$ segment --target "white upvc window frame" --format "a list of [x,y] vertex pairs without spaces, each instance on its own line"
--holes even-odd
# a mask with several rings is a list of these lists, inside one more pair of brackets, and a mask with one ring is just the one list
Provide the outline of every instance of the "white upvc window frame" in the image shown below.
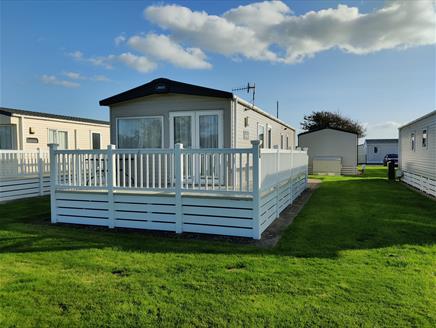
[[257,125],[257,140],[261,141],[260,140],[260,127],[264,128],[263,129],[263,135],[264,135],[262,144],[260,144],[260,148],[263,149],[265,149],[266,133],[266,129],[264,124],[258,122]]
[[13,150],[17,149],[17,140],[16,125],[14,124],[0,124],[0,127],[5,127],[9,128],[10,134],[11,143],[10,146],[12,148],[8,148],[0,149],[1,150]]
[[[161,139],[161,148],[159,149],[163,149],[164,147],[165,132],[164,127],[164,119],[163,115],[152,115],[148,116],[124,116],[116,117],[115,122],[116,120],[115,132],[116,144],[116,148],[120,148],[118,146],[118,126],[119,120],[129,119],[136,120],[134,119],[153,118],[159,118],[161,121],[162,138]],[[146,149],[153,149],[151,148],[143,148]]]
[[410,143],[411,151],[415,152],[416,150],[416,131],[411,131],[410,134]]
[[199,131],[199,117],[203,115],[218,115],[218,149],[223,148],[224,132],[223,125],[224,127],[223,118],[223,110],[195,110],[191,111],[175,111],[169,112],[169,136],[170,140],[169,144],[170,148],[174,148],[174,117],[187,116],[191,116],[191,144],[193,149],[199,149],[200,144]]
[[59,132],[63,132],[66,133],[66,148],[64,149],[68,150],[69,148],[69,134],[67,130],[58,129],[48,128],[47,129],[47,139],[48,143],[50,143],[49,138],[50,140],[50,131],[55,131],[55,140],[51,141],[54,143],[58,145],[59,147],[58,134]]
[[[426,149],[428,149],[428,143],[429,137],[428,139],[429,131],[428,127],[422,127],[421,130],[421,148]],[[423,146],[424,136],[424,130],[426,133],[425,132],[426,137],[425,140],[426,144],[427,145]]]
[[93,134],[99,134],[100,140],[100,149],[102,149],[102,133],[99,131],[91,130],[90,133],[90,149],[94,149],[93,146]]

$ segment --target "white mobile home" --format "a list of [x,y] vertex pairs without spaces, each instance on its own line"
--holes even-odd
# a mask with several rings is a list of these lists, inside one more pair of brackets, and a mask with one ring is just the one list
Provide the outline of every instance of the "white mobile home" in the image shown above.
[[44,113],[0,107],[0,202],[21,198],[39,196],[49,193],[49,164],[48,143],[57,143],[60,149],[92,149],[97,150],[106,148],[109,143],[109,123],[104,121]]
[[399,167],[403,173],[402,181],[411,185],[423,191],[436,197],[436,110],[399,128]]
[[316,174],[355,175],[357,172],[357,145],[358,139],[356,133],[351,132],[340,129],[328,127],[326,128],[300,133],[298,136],[298,146],[304,148],[308,148],[309,164],[309,173]]
[[383,164],[383,160],[386,155],[391,154],[398,154],[398,139],[366,139],[363,145],[362,150],[362,156],[364,157],[364,161],[359,163],[374,164]]
[[163,79],[158,79],[101,101],[99,105],[110,106],[111,136],[112,145],[102,151],[62,150],[51,148],[51,180],[52,222],[106,226],[110,228],[119,227],[216,234],[260,238],[262,233],[297,196],[306,188],[307,176],[307,152],[294,149],[295,130],[290,126],[229,92]]
[[295,145],[295,128],[229,92],[184,83],[163,78],[159,78],[148,83],[100,101],[100,105],[110,107],[111,136],[111,143],[120,148],[173,148],[176,143],[182,143],[185,148],[224,148],[251,147],[251,140],[260,139],[262,148],[269,148],[292,149]]
[[98,149],[105,148],[109,143],[109,122],[84,118],[67,116],[23,110],[0,107],[0,149],[18,150],[27,151],[35,151],[39,149],[42,151],[48,151],[47,143],[57,143],[61,149]]

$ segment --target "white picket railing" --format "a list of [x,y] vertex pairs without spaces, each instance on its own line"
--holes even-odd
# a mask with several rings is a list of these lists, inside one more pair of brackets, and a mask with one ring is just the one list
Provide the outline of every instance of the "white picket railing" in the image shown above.
[[[253,147],[244,149],[183,149],[183,145],[179,144],[173,149],[117,149],[111,144],[106,150],[57,150],[56,145],[50,145],[51,169],[51,198],[52,222],[106,225],[110,227],[133,227],[147,229],[169,230],[179,233],[183,231],[248,236],[259,240],[261,234],[298,195],[306,188],[308,159],[306,151],[296,150],[264,150],[259,148],[259,141],[252,141]],[[196,195],[214,197],[205,199]],[[99,191],[99,193],[87,193],[87,191]]]
[[[112,189],[118,190],[174,191],[176,183],[175,169],[179,164],[182,169],[180,173],[180,187],[182,191],[197,192],[229,192],[241,194],[246,194],[252,192],[253,158],[252,148],[243,149],[116,149],[110,148],[106,150],[55,150],[56,176],[55,184],[57,188],[63,188],[81,190],[104,189],[108,188],[108,175],[112,176]],[[112,174],[109,173],[109,161],[112,165]],[[181,154],[176,158],[177,151]]]
[[9,177],[36,176],[40,174],[49,174],[49,152],[35,151],[9,150],[0,150],[0,178]]
[[48,193],[50,185],[49,176],[50,169],[49,158],[49,153],[40,151],[4,150],[0,150],[0,202],[13,200],[21,198],[40,196]]

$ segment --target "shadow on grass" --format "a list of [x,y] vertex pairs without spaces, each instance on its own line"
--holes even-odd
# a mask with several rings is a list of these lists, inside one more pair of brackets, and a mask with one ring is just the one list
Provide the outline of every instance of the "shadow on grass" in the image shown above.
[[172,233],[117,229],[113,229],[68,225],[49,225],[49,201],[48,197],[29,199],[0,205],[0,253],[47,252],[110,248],[139,252],[174,253],[183,253],[258,254],[271,253],[283,256],[332,258],[337,257],[340,251],[354,249],[367,249],[380,248],[395,245],[421,245],[436,243],[436,202],[410,190],[398,183],[386,181],[380,169],[375,175],[345,178],[337,177],[325,177],[321,186],[314,194],[305,207],[285,233],[276,248],[269,250],[261,250],[252,245],[252,240],[189,234],[177,235]]

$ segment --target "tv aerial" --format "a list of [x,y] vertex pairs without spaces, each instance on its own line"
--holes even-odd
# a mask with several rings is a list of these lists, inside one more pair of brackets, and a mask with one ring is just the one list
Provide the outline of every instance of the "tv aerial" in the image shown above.
[[252,92],[252,105],[254,108],[255,96],[255,90],[256,88],[255,83],[251,84],[250,85],[249,81],[245,87],[236,88],[232,89],[233,92],[238,91],[246,91],[248,93]]

